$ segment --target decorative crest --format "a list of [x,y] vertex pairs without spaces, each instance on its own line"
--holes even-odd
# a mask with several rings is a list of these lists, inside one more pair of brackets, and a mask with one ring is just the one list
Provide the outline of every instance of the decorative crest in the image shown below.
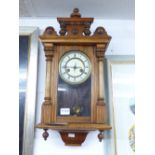
[[59,32],[61,36],[66,36],[64,35],[71,36],[89,36],[91,34],[90,27],[93,22],[93,18],[82,18],[78,8],[75,8],[71,14],[69,18],[63,17],[58,17],[57,19],[60,25],[61,30]]

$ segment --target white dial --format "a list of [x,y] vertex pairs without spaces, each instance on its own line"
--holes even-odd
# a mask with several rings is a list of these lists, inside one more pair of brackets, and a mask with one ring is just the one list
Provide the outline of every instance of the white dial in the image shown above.
[[69,83],[72,84],[78,84],[83,82],[87,80],[90,75],[91,71],[91,64],[89,59],[86,55],[79,51],[69,51],[71,52],[67,52],[60,60],[59,67],[59,73],[61,77],[64,81]]

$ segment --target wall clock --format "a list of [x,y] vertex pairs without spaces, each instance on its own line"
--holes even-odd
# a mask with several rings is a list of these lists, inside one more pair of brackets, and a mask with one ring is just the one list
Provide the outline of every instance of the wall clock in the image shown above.
[[104,91],[103,67],[104,55],[110,41],[111,37],[107,33],[103,27],[97,27],[93,35],[91,35],[90,27],[93,22],[93,18],[83,18],[79,12],[79,9],[75,8],[72,13],[70,17],[61,17],[57,18],[60,25],[60,29],[59,34],[55,31],[53,27],[47,27],[44,32],[40,37],[40,39],[44,47],[45,54],[46,60],[46,74],[45,97],[42,105],[41,122],[35,126],[44,130],[43,135],[44,139],[46,140],[48,136],[48,129],[57,130],[60,134],[62,139],[66,145],[73,145],[79,146],[85,141],[87,134],[91,131],[99,130],[98,138],[101,142],[104,137],[103,133],[106,130],[110,130],[111,126],[107,124],[106,108],[106,104],[104,102]]

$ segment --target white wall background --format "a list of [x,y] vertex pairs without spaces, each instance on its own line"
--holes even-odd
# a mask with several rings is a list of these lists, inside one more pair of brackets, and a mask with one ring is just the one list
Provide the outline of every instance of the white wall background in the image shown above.
[[135,115],[133,113],[130,108],[130,104],[131,105],[135,104],[134,99],[135,98],[134,89],[135,79],[134,75],[135,69],[134,71],[135,66],[133,62],[132,63],[130,62],[131,63],[117,64],[113,64],[111,68],[112,80],[113,104],[114,112],[114,114],[113,115],[115,123],[115,128],[116,144],[117,148],[116,151],[118,155],[133,155],[135,154],[131,148],[129,144],[129,132],[130,128],[134,125],[134,119]]
[[[104,142],[100,143],[98,140],[97,136],[98,132],[90,132],[88,135],[86,140],[81,147],[66,147],[61,140],[61,139],[58,133],[54,131],[47,131],[49,132],[49,136],[47,140],[48,141],[44,141],[42,137],[42,133],[43,131],[39,129],[36,129],[35,131],[34,146],[33,155],[53,155],[51,154],[60,155],[73,155],[71,154],[78,155],[95,155],[93,154],[102,155],[113,155],[111,154],[107,154],[106,151],[106,147],[104,147]],[[97,26],[102,26],[107,30],[108,34],[112,36],[112,39],[106,53],[106,55],[134,55],[135,51],[134,50],[134,21],[132,20],[108,20],[96,19],[93,24],[91,28],[92,32],[96,29]],[[45,70],[45,59],[42,45],[40,43],[39,45],[39,57],[38,84],[37,95],[36,116],[36,123],[40,123],[41,105],[42,103],[44,98]],[[59,25],[56,20],[57,19],[33,19],[23,18],[19,20],[19,26],[37,26],[40,30],[40,34],[42,33],[47,26],[53,26],[58,33],[59,29]]]

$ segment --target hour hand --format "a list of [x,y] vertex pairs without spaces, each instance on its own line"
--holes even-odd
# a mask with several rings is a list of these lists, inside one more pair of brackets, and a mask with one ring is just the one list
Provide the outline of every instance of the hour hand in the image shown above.
[[72,66],[69,68],[73,68],[74,70],[78,69],[82,69],[82,67],[78,66]]

